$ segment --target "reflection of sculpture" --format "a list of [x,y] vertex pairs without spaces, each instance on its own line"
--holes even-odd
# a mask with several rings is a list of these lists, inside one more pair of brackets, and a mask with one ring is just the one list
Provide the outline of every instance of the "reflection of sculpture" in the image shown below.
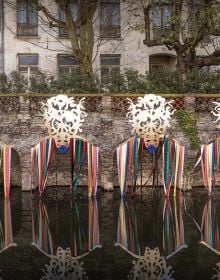
[[141,279],[146,280],[150,279],[161,280],[171,280],[173,279],[172,275],[173,273],[172,268],[171,266],[167,266],[166,261],[164,257],[160,255],[160,252],[158,248],[156,248],[152,250],[150,248],[146,248],[144,256],[140,256],[137,261],[133,261],[133,267],[129,274],[128,279],[131,280]]
[[[97,247],[100,247],[99,238],[99,228],[98,209],[96,200],[89,199],[88,206],[88,211],[87,224],[81,222],[80,213],[78,205],[76,201],[72,204],[70,210],[73,209],[70,213],[71,215],[66,217],[62,222],[64,228],[68,223],[69,232],[65,232],[66,239],[65,240],[65,248],[69,248],[72,253],[74,257],[82,257],[84,256]],[[56,254],[58,248],[61,247],[60,241],[64,242],[64,238],[57,231],[52,229],[52,227],[54,224],[56,229],[62,226],[58,224],[57,225],[58,221],[54,221],[53,225],[47,211],[46,206],[42,200],[39,203],[38,215],[36,220],[36,215],[33,215],[32,223],[33,235],[33,244],[41,251],[48,256],[52,256]]]
[[220,280],[220,263],[218,263],[215,265],[217,266],[212,269],[215,271],[215,272],[211,279],[212,280]]
[[48,280],[55,279],[57,280],[70,279],[87,280],[88,278],[86,273],[83,267],[83,262],[81,262],[76,258],[71,256],[71,251],[68,247],[65,251],[62,248],[58,247],[56,254],[56,255],[52,256],[49,265],[45,265],[45,268],[43,269],[44,275],[41,279],[42,280]]
[[120,204],[118,222],[118,226],[117,241],[116,245],[117,245],[121,246],[124,250],[128,251],[130,254],[135,255],[141,255],[141,252],[139,244],[138,226],[138,222],[136,213],[134,207],[129,208],[125,200],[122,199]]
[[84,98],[82,98],[78,104],[75,102],[74,97],[69,98],[65,95],[58,95],[47,100],[46,104],[43,104],[45,124],[48,130],[49,135],[55,139],[56,146],[59,147],[63,145],[68,147],[70,139],[76,136],[78,132],[81,132],[81,126],[84,121],[85,114],[83,104]]
[[165,98],[151,94],[148,94],[143,97],[139,97],[136,104],[135,104],[129,99],[130,104],[127,115],[129,119],[129,121],[132,125],[134,130],[140,138],[143,138],[146,146],[147,147],[151,145],[158,146],[160,137],[163,137],[166,132],[166,129],[170,126],[170,122],[171,116],[174,112],[172,105],[173,100],[166,102]]
[[207,203],[205,205],[203,211],[203,213],[201,225],[201,243],[205,245],[217,254],[220,255],[220,238],[219,234],[220,230],[219,220],[218,211],[215,202],[210,199],[209,199]]
[[167,258],[169,258],[184,248],[187,248],[187,245],[185,245],[184,229],[184,225],[183,221],[181,204],[179,200],[179,203],[177,208],[176,197],[174,200],[174,206],[173,210],[169,200],[170,199],[165,199],[164,203],[163,218],[163,245],[166,257]]
[[10,201],[9,199],[5,199],[4,204],[4,219],[3,223],[0,219],[0,253],[6,249],[11,246],[16,246],[15,242],[14,244],[13,241],[12,227],[11,214],[11,210]]

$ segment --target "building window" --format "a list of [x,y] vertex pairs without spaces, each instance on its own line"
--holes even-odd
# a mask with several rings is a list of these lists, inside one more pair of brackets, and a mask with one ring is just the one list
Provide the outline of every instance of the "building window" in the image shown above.
[[35,75],[37,74],[39,70],[38,67],[39,59],[38,54],[18,54],[18,71],[23,74],[23,75],[29,79],[31,75]]
[[102,37],[111,38],[120,38],[121,34],[120,14],[120,1],[118,0],[102,0],[100,4],[101,15],[100,16],[100,34]]
[[154,6],[152,10],[153,22],[153,40],[157,40],[161,38],[161,36],[166,35],[171,29],[170,19],[172,11],[172,6],[165,3],[163,4],[159,4]]
[[74,57],[73,56],[65,55],[58,55],[58,68],[59,76],[70,75],[79,71],[79,67]]
[[[80,33],[80,29],[79,24],[77,24],[79,9],[78,5],[77,0],[71,0],[70,4],[70,8],[73,20],[76,25],[76,32],[78,36]],[[59,37],[64,37],[68,38],[69,36],[68,32],[65,27],[59,27]],[[59,9],[59,20],[65,23],[66,19],[65,18],[65,12],[61,9]]]
[[17,0],[17,35],[24,36],[37,36],[38,34],[38,12],[36,4],[34,1]]
[[100,56],[101,70],[101,82],[102,84],[106,84],[108,81],[110,73],[111,74],[116,74],[120,72],[120,55],[116,54],[112,55],[102,55]]

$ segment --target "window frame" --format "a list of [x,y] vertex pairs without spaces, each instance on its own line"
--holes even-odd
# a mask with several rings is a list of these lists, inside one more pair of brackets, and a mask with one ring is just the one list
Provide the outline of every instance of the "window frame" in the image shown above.
[[[165,10],[167,7],[170,11],[169,10],[170,17],[172,14],[172,6],[170,2],[169,1],[165,1],[161,3],[158,3],[160,2],[154,4],[154,5],[152,8],[152,39],[153,41],[161,39],[162,36],[167,33],[170,32],[172,27],[171,24],[169,24],[165,25]],[[160,25],[154,25],[155,17],[156,15],[155,11],[158,7],[160,12],[160,17],[158,20],[160,21]]]
[[[33,37],[37,37],[38,35],[38,25],[39,21],[38,16],[38,9],[33,7],[33,2],[28,3],[23,0],[16,0],[16,20],[17,32],[17,36]],[[24,22],[20,22],[19,15],[21,11],[20,10],[19,5],[21,5],[24,7],[25,15],[25,20]],[[31,23],[31,15],[32,13],[35,14],[36,12],[36,19],[35,17],[36,23]],[[30,8],[34,10],[32,11],[31,13]]]
[[[121,54],[100,54],[100,80],[102,85],[106,84],[105,80],[107,80],[109,75],[113,69],[118,69],[120,73],[121,63]],[[102,58],[118,58],[119,60],[119,64],[102,64]],[[102,75],[103,68],[104,69],[108,69],[108,74],[104,75]]]
[[[106,38],[113,39],[121,38],[121,1],[119,0],[102,0],[104,1],[100,1],[100,35],[102,38]],[[104,13],[104,5],[117,5],[118,7],[118,16],[119,24],[110,24],[112,18],[113,17],[109,16],[107,24],[103,24],[102,21],[102,15],[103,17],[105,16],[101,13]],[[114,10],[112,7],[112,11]]]
[[[25,76],[27,76],[24,74],[27,74],[28,81],[30,78],[30,76],[32,76],[36,75],[39,70],[39,54],[37,53],[17,53],[17,68],[18,72]],[[20,64],[19,61],[19,56],[37,56],[37,64]],[[21,70],[22,66],[23,68],[27,68],[27,70]],[[33,70],[34,68],[34,72]]]
[[[57,72],[59,77],[64,76],[64,72],[62,75],[61,70],[62,69],[68,69],[68,75],[71,75],[73,72],[73,70],[76,74],[79,70],[79,66],[76,61],[74,56],[73,55],[65,54],[57,54]],[[60,59],[62,57],[70,57],[74,59],[72,60],[76,62],[72,64],[60,64],[59,58]]]

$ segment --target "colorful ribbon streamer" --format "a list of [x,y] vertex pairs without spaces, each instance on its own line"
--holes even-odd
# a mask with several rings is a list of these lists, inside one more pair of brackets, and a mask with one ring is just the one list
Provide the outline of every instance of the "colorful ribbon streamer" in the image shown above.
[[4,194],[6,198],[8,198],[10,194],[10,183],[11,165],[11,147],[7,145],[3,144],[4,145],[0,145],[0,156],[1,166],[3,167],[3,171],[4,189]]
[[167,258],[171,257],[182,249],[188,247],[185,244],[184,226],[182,212],[181,202],[179,201],[178,207],[177,209],[176,196],[174,199],[174,206],[173,210],[169,199],[165,198],[164,204],[163,217],[163,245],[166,257]]
[[201,148],[201,163],[202,173],[204,185],[210,195],[214,189],[216,181],[216,172],[219,172],[220,152],[220,138],[216,138],[215,140],[210,143],[206,145],[202,145]]
[[41,141],[41,142],[31,149],[31,186],[33,189],[33,184],[32,180],[33,172],[37,165],[38,179],[38,188],[39,186],[40,195],[44,192],[46,184],[48,172],[48,170],[53,152],[55,147],[55,143],[54,139],[50,138],[45,138],[45,139]]
[[121,196],[122,196],[126,193],[127,189],[127,185],[130,178],[132,175],[132,179],[133,187],[136,183],[137,176],[138,160],[140,141],[141,139],[136,137],[132,137],[127,141],[121,144],[117,148],[117,160],[119,179],[119,183],[121,192]]
[[172,139],[170,139],[166,137],[164,141],[163,150],[163,164],[164,192],[166,197],[168,197],[170,192],[172,182],[173,174],[175,171],[174,190],[174,196],[176,196],[176,191],[177,187],[182,190],[183,177],[184,159],[185,147],[179,144],[179,143]]
[[11,246],[16,246],[15,242],[14,244],[13,241],[12,225],[11,216],[11,209],[10,202],[9,198],[5,198],[4,203],[4,220],[3,224],[0,220],[0,252],[1,252]]
[[201,242],[212,250],[217,254],[220,255],[220,229],[218,211],[216,207],[215,202],[210,199],[209,199],[205,205],[203,211],[202,221],[201,226]]
[[[143,150],[143,146],[144,140],[136,137],[132,137],[125,142],[121,144],[117,148],[117,162],[119,178],[119,184],[122,197],[126,192],[128,183],[132,176],[132,183],[134,187],[136,185],[138,170],[139,161],[142,156]],[[169,196],[170,191],[172,182],[173,173],[175,172],[174,187],[174,196],[176,196],[176,191],[177,187],[182,190],[183,177],[184,159],[185,147],[180,144],[174,140],[166,137],[163,144],[163,167],[164,189],[165,195]],[[153,173],[151,171],[151,176]]]
[[[97,189],[98,166],[98,162],[99,148],[88,142],[87,140],[79,138],[71,138],[69,148],[70,152],[70,156],[71,174],[72,184],[70,187],[70,191],[73,192],[77,191],[79,182],[79,176],[87,155],[88,165],[88,192],[89,196],[96,195]],[[55,142],[53,138],[46,138],[33,148],[31,150],[31,185],[33,188],[33,172],[37,167],[38,175],[38,184],[40,192],[40,196],[43,193],[46,185],[48,170],[53,152],[55,148]]]
[[138,228],[138,223],[136,213],[134,208],[129,208],[125,200],[121,199],[120,207],[119,209],[118,228],[117,237],[117,241],[116,245],[120,245],[121,247],[132,255],[141,255],[141,251],[139,243]]

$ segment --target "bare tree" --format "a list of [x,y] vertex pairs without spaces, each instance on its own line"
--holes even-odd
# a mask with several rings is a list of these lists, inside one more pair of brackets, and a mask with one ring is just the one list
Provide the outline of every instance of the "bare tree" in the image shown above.
[[[186,80],[187,72],[196,67],[200,68],[204,66],[220,65],[220,50],[216,43],[220,34],[220,5],[219,1],[211,0],[172,0],[168,1],[156,0],[151,1],[143,0],[144,4],[144,8],[146,32],[146,38],[144,42],[149,47],[161,45],[165,45],[169,50],[173,50],[176,52],[177,62],[177,67],[180,71],[183,83]],[[162,14],[159,14],[160,18],[159,20],[166,20],[166,28],[161,28],[161,34],[156,38],[152,38],[155,17],[158,15],[156,9],[164,7],[167,7],[167,18],[161,18]],[[201,57],[198,54],[198,49],[204,47],[206,50]],[[207,47],[207,39],[209,39],[209,47]],[[210,47],[211,39],[213,43]]]

